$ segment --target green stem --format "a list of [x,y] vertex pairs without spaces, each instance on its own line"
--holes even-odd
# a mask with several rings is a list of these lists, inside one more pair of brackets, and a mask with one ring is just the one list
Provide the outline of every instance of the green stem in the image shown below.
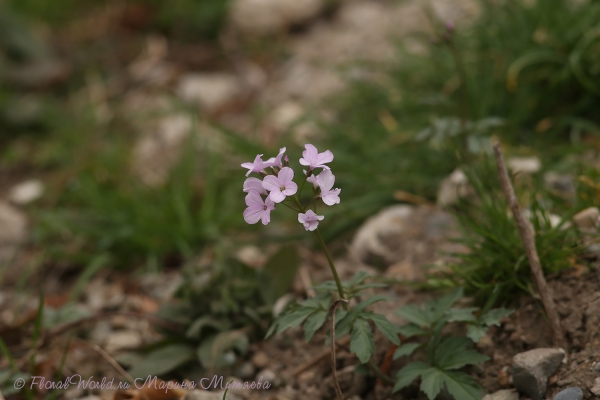
[[291,209],[296,212],[300,212],[300,211],[294,208],[289,205],[284,203],[285,202],[280,202],[282,203],[278,203],[285,206]]
[[461,122],[461,126],[463,129],[466,127],[466,123],[469,117],[468,107],[469,105],[469,99],[467,83],[467,76],[465,67],[461,56],[453,41],[450,41],[448,44],[451,54],[455,63],[461,86],[460,116]]
[[343,288],[338,274],[334,264],[333,260],[325,242],[318,229],[315,229],[315,233],[324,252],[327,259],[337,287],[340,299],[345,299]]

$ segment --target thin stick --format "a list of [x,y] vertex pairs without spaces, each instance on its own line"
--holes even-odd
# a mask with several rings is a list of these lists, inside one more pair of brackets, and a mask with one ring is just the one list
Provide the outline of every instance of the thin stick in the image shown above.
[[331,321],[330,333],[331,349],[331,361],[332,373],[336,395],[337,400],[345,400],[338,381],[336,367],[336,354],[335,331],[335,311],[339,303],[348,303],[348,300],[342,299],[338,299],[331,304],[329,311],[329,317]]
[[134,380],[132,376],[119,365],[118,362],[99,346],[95,344],[82,339],[76,338],[75,336],[74,340],[83,344],[87,346],[92,349],[100,355],[116,369],[130,384],[133,384]]
[[[327,358],[331,353],[330,348],[322,351],[315,356],[310,359],[297,367],[291,372],[291,376],[293,377],[297,376],[316,365]],[[350,343],[350,336],[338,340],[340,341],[335,344],[339,347],[342,347]]]
[[524,244],[535,284],[550,322],[555,346],[560,347],[568,352],[568,344],[564,335],[554,301],[550,295],[543,273],[539,257],[536,248],[534,235],[534,231],[528,222],[523,216],[512,186],[502,154],[499,142],[494,145],[494,152],[501,186],[506,197],[518,227],[522,240]]

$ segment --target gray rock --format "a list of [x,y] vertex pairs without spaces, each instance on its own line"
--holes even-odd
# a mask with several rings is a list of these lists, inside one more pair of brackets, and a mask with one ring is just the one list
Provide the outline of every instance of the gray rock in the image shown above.
[[20,205],[26,205],[40,198],[43,194],[45,188],[43,183],[38,180],[32,179],[20,183],[16,185],[11,188],[8,196],[11,201],[15,204]]
[[0,202],[0,263],[7,263],[13,258],[18,250],[20,244],[24,242],[28,236],[28,223],[26,215],[14,207],[4,202]]
[[588,233],[592,233],[596,232],[600,226],[600,210],[596,207],[589,207],[573,216],[573,220],[581,232]]
[[583,398],[583,391],[579,388],[575,387],[572,387],[565,389],[556,394],[553,398],[553,400],[582,400]]
[[507,160],[507,165],[510,170],[515,174],[519,173],[532,174],[539,172],[541,168],[541,160],[537,157],[514,157]]
[[595,379],[593,387],[590,390],[593,394],[600,397],[600,377]]
[[233,26],[238,30],[246,34],[257,35],[262,35],[275,33],[283,31],[292,25],[304,22],[317,16],[324,7],[325,1],[321,0],[306,0],[302,1],[290,0],[236,0],[232,2],[230,9],[230,20]]
[[244,362],[246,363],[241,364],[236,370],[235,374],[242,379],[248,379],[250,378],[254,375],[255,369],[253,364],[249,362]]
[[544,174],[544,182],[548,188],[556,191],[569,197],[573,197],[576,195],[575,178],[572,174],[559,174],[555,172],[551,171]]
[[496,392],[492,394],[485,395],[482,400],[519,400],[519,397],[517,392],[513,389],[507,390],[509,389],[505,390],[501,390]]
[[600,372],[600,362],[598,362],[594,365],[593,370],[596,372]]
[[437,194],[437,204],[442,207],[450,206],[458,203],[459,199],[467,197],[473,192],[473,190],[468,181],[467,177],[462,170],[456,169],[453,173],[443,180]]
[[242,93],[242,83],[237,76],[227,73],[189,73],[181,77],[177,83],[176,94],[183,100],[190,103],[196,103],[206,112],[211,113],[216,111],[230,102]]
[[544,396],[546,392],[548,379],[558,370],[565,355],[564,350],[552,348],[540,348],[521,353],[514,356],[511,371],[513,383],[514,387],[534,400],[541,400]]

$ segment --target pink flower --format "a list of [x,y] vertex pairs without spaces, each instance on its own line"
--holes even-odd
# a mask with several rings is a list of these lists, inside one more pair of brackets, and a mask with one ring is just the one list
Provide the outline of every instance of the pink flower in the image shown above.
[[282,158],[286,150],[286,147],[282,147],[284,148],[281,148],[279,153],[277,157],[273,157],[267,160],[265,163],[270,165],[271,166],[275,166],[280,168],[283,167]]
[[324,203],[330,206],[340,203],[339,193],[341,192],[341,189],[337,189],[331,190],[333,186],[335,181],[335,177],[329,169],[320,173],[316,178],[317,183],[320,188],[321,192],[321,197]]
[[330,169],[323,164],[331,162],[334,158],[333,154],[328,150],[322,153],[318,153],[316,147],[311,144],[306,144],[305,146],[306,150],[302,154],[303,158],[299,160],[300,164],[304,165],[309,167],[309,170],[312,170],[316,168]]
[[[315,188],[318,187],[317,180],[317,176],[313,174],[312,174],[306,178],[306,181],[312,184]],[[305,176],[308,172],[305,170],[303,170],[303,174],[304,172]]]
[[314,231],[318,227],[319,221],[324,219],[324,216],[319,215],[315,214],[310,208],[305,214],[301,213],[298,214],[298,221],[303,224],[307,231]]
[[275,209],[275,203],[267,197],[264,201],[259,193],[251,190],[245,198],[246,205],[249,206],[243,211],[244,220],[249,224],[254,224],[261,220],[264,226],[270,222],[270,212]]
[[276,203],[280,203],[288,196],[292,196],[297,192],[298,186],[292,181],[294,174],[293,170],[288,167],[283,167],[279,172],[277,177],[270,175],[265,177],[262,184],[264,189],[270,192],[269,196],[270,200]]
[[253,172],[257,173],[261,171],[265,168],[270,166],[271,165],[267,163],[262,160],[262,158],[263,154],[258,154],[253,163],[247,162],[240,165],[244,168],[246,168],[249,170],[246,174],[246,176]]
[[267,194],[266,190],[264,189],[262,185],[262,181],[258,178],[250,177],[251,178],[247,178],[243,185],[243,191],[246,192],[254,191],[260,194]]

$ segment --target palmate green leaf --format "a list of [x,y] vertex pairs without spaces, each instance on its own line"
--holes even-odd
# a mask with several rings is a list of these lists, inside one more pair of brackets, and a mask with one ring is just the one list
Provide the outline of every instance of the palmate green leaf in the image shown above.
[[407,365],[398,372],[396,376],[397,380],[393,388],[392,394],[396,392],[407,386],[423,373],[432,367],[422,362],[412,362]]
[[469,349],[472,343],[470,340],[465,337],[457,336],[451,336],[444,339],[437,347],[434,354],[434,363],[439,367],[446,370],[451,370],[460,368],[466,365],[477,364],[488,360],[488,357],[479,353],[473,349]]
[[352,311],[350,311],[343,316],[336,324],[335,329],[335,336],[336,340],[348,333],[349,333],[352,328],[354,322],[358,315]]
[[309,342],[315,333],[325,322],[328,316],[328,312],[324,310],[317,310],[308,317],[305,322],[303,326],[305,333],[305,338],[306,342]]
[[427,313],[422,308],[415,305],[410,304],[402,307],[394,311],[396,314],[414,324],[420,327],[430,327],[433,321],[429,318]]
[[350,338],[350,351],[355,354],[363,364],[367,363],[375,350],[374,337],[372,330],[367,320],[359,317],[354,321]]
[[481,325],[477,324],[469,324],[466,336],[471,339],[474,343],[478,343],[482,337],[487,333],[488,327],[486,326]]
[[470,308],[451,308],[448,312],[448,316],[447,318],[448,322],[475,322],[477,319],[473,313],[479,309],[476,307],[472,307]]
[[449,393],[457,400],[481,400],[482,396],[482,390],[478,383],[470,376],[462,372],[456,371],[444,371],[443,376],[444,382]]
[[394,352],[393,359],[395,360],[401,357],[411,355],[417,348],[421,347],[421,344],[417,343],[405,343],[396,349],[395,354]]
[[442,297],[434,301],[434,305],[432,311],[432,323],[440,319],[456,302],[462,298],[464,294],[464,289],[461,287],[459,287]]
[[427,331],[414,324],[406,324],[408,325],[401,326],[398,328],[401,335],[402,335],[406,338],[410,338],[416,336],[423,335],[427,334]]
[[420,388],[427,396],[430,400],[434,400],[444,386],[445,379],[444,372],[436,368],[429,368],[421,373],[421,383]]
[[294,310],[285,315],[278,317],[274,324],[277,324],[276,334],[279,335],[284,331],[291,328],[293,329],[303,323],[306,318],[316,310],[313,308],[301,307]]
[[365,271],[359,271],[352,277],[348,285],[348,287],[353,287],[362,283],[368,278],[371,277],[369,273]]
[[497,326],[500,325],[500,320],[503,318],[508,316],[515,311],[504,308],[497,308],[489,311],[482,315],[480,318],[481,323],[488,326],[495,325]]
[[352,312],[360,313],[360,312],[364,310],[371,305],[375,303],[389,299],[388,296],[380,295],[376,295],[371,297],[370,297],[362,301],[355,306]]
[[381,331],[384,336],[393,343],[399,346],[400,342],[398,335],[400,334],[400,330],[398,326],[388,321],[383,315],[372,313],[362,313],[360,317],[371,319],[375,324],[378,330]]

